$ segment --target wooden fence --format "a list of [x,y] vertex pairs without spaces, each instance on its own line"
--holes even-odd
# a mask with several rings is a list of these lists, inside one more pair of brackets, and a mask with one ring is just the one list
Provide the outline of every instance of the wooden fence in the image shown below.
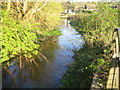
[[110,69],[108,78],[106,88],[109,89],[119,90],[120,88],[120,67],[119,69],[120,65],[120,29],[118,28],[117,27],[114,31],[114,42],[112,46],[112,47],[114,51],[113,58],[111,64],[111,68]]
[[[107,82],[106,87],[103,86],[97,83],[97,78],[93,78],[92,85],[91,83],[91,88],[89,89],[93,90],[97,90],[98,89],[99,90],[100,88],[100,90],[104,88],[112,90],[120,90],[120,28],[116,28],[114,31],[113,41],[112,46],[112,50],[114,51],[111,63],[111,67],[109,71],[109,74]],[[95,75],[94,77],[96,77]]]

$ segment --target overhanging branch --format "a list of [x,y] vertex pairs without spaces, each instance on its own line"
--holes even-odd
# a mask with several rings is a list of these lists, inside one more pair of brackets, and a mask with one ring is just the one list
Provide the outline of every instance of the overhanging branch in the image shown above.
[[48,1],[49,0],[46,0],[44,4],[45,5],[43,5],[39,8],[33,11],[32,13],[34,13],[40,10],[45,6],[46,6],[46,5]]

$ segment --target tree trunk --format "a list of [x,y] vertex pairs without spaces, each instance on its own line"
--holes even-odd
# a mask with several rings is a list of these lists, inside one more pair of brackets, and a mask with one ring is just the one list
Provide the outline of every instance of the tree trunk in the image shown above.
[[9,11],[11,6],[11,0],[8,0],[7,7],[7,11]]

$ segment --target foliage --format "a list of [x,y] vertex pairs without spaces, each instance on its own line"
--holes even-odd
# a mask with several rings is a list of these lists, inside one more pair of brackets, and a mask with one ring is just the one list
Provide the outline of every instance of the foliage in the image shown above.
[[87,13],[92,13],[92,11],[90,10],[82,10],[82,12]]
[[[51,37],[55,37],[61,35],[61,32],[58,30],[57,29],[53,30],[49,31],[49,30],[45,32],[43,31],[39,34],[37,34],[38,40],[38,41],[43,42],[45,40],[50,38]],[[42,34],[42,32],[43,32],[43,33]]]
[[99,78],[98,83],[100,83],[101,85],[101,83],[105,85],[105,80],[106,82],[107,78],[108,73],[107,73],[110,67],[109,68],[110,62],[110,57],[112,56],[108,55],[108,57],[104,52],[103,53],[104,49],[105,48],[96,46],[94,48],[90,48],[92,47],[88,44],[84,44],[83,49],[82,47],[79,51],[75,51],[75,55],[76,54],[74,57],[75,61],[69,68],[67,72],[62,79],[61,82],[60,88],[82,88],[80,89],[86,88],[90,88],[92,80],[93,77],[95,72],[100,73],[98,74],[100,75],[95,78]]
[[36,34],[30,31],[31,30],[29,26],[27,28],[22,26],[20,23],[20,22],[15,21],[14,19],[9,16],[8,12],[7,12],[3,10],[1,11],[2,15],[2,26],[1,26],[2,28],[0,34],[1,32],[2,37],[0,41],[2,41],[1,44],[2,47],[1,52],[2,56],[1,57],[0,63],[5,62],[3,61],[9,60],[9,58],[13,57],[18,54],[23,54],[25,56],[31,53],[37,54],[37,50],[39,46],[40,45],[34,43],[37,42],[37,38]]
[[77,31],[84,32],[85,37],[90,43],[92,40],[92,43],[95,42],[93,43],[97,42],[102,41],[105,43],[103,44],[109,43],[111,42],[114,28],[117,27],[118,23],[118,10],[116,9],[111,8],[109,4],[107,3],[102,3],[98,4],[98,11],[96,12],[91,13],[93,14],[88,14],[83,16],[79,15],[81,16],[76,20],[71,21],[71,25],[75,27],[77,28],[75,29],[80,29]]
[[33,54],[38,54],[38,49],[40,49],[40,41],[42,41],[46,39],[51,36],[56,36],[60,35],[60,32],[58,31],[60,19],[60,13],[62,9],[62,7],[60,3],[50,2],[26,2],[18,2],[19,1],[15,2],[1,3],[2,8],[1,13],[2,14],[1,27],[2,28],[0,34],[2,35],[1,40],[1,50],[0,63],[4,62],[12,57],[14,57],[17,55],[22,55],[28,58],[34,57],[33,56]]
[[108,72],[110,67],[111,57],[112,59],[111,48],[111,43],[113,39],[113,32],[116,27],[118,27],[118,9],[112,8],[111,7],[112,3],[98,3],[98,10],[91,13],[90,14],[86,13],[80,13],[80,15],[74,16],[70,23],[73,27],[74,28],[82,34],[86,42],[86,43],[83,48],[78,51],[75,51],[76,54],[74,58],[75,58],[75,61],[70,67],[65,75],[62,80],[61,88],[89,88],[91,84],[92,79],[94,75],[94,73],[98,75],[94,78],[97,78],[97,81],[95,81],[99,84],[103,84],[104,89],[106,84]]
[[57,27],[60,23],[60,17],[61,13],[59,13],[63,11],[61,10],[63,10],[61,4],[60,3],[48,2],[46,6],[42,9],[41,8],[41,12],[37,12],[35,15],[35,20],[36,20],[40,23],[40,27],[46,30],[52,30]]

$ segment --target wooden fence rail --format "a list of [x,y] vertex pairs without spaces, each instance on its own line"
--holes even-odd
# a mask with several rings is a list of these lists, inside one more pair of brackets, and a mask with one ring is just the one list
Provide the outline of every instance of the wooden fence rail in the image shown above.
[[95,90],[99,89],[97,90],[101,89],[100,90],[104,88],[112,90],[120,90],[120,28],[116,28],[114,31],[114,33],[112,47],[111,49],[114,51],[111,63],[111,67],[109,71],[109,74],[106,87],[103,86],[97,83],[97,78],[93,78],[90,90]]
[[119,90],[120,88],[120,67],[119,69],[120,65],[120,32],[119,28],[116,28],[114,31],[114,41],[115,41],[112,46],[113,46],[114,54],[113,55],[113,59],[111,63],[111,68],[110,69],[108,78],[106,88],[108,89],[112,89]]

